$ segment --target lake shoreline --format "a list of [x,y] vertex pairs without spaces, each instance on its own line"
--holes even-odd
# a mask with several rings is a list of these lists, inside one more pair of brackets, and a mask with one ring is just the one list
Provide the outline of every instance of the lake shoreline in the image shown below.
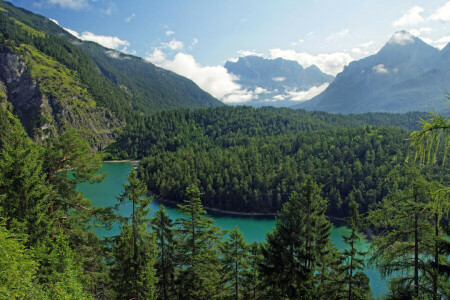
[[102,161],[102,163],[132,163],[135,168],[139,166],[140,161],[138,160],[109,160],[105,161]]
[[[211,212],[215,214],[220,214],[234,216],[239,216],[260,217],[276,217],[278,213],[269,213],[247,212],[241,212],[225,210],[206,206],[202,206],[208,213]],[[149,191],[147,194],[154,197],[156,200],[164,204],[164,203],[169,204],[173,206],[180,204],[180,203],[175,201],[164,198],[156,194]],[[343,222],[347,222],[348,221],[344,219],[346,218],[331,216],[326,216],[327,218],[331,220]]]

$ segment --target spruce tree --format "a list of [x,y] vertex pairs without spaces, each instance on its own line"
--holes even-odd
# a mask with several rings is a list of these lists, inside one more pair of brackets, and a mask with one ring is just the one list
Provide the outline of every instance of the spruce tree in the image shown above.
[[151,224],[153,231],[156,235],[157,246],[158,248],[158,253],[156,266],[157,286],[157,292],[158,298],[165,300],[170,299],[174,296],[175,290],[175,249],[176,247],[173,227],[174,223],[166,213],[164,205],[161,205],[159,211],[155,212],[154,216],[151,220]]
[[323,224],[328,222],[325,217],[326,203],[320,196],[320,188],[309,178],[302,186],[299,193],[293,192],[288,202],[284,204],[276,219],[276,226],[273,232],[267,234],[266,241],[262,246],[263,261],[260,267],[268,292],[267,296],[271,298],[313,299],[316,292],[317,281],[314,274],[318,266],[320,248],[327,244],[322,243],[324,237],[319,235],[320,229],[323,229]]
[[217,247],[221,239],[222,235],[218,228],[212,225],[213,220],[205,216],[206,212],[203,208],[200,198],[200,191],[196,186],[192,185],[186,189],[186,199],[183,205],[178,205],[180,211],[185,217],[177,219],[177,223],[179,227],[177,230],[178,254],[178,287],[179,285],[178,296],[181,299],[205,299],[220,298],[223,292],[220,278],[221,274],[219,273],[220,261]]
[[236,226],[228,233],[229,237],[222,242],[221,251],[224,279],[226,286],[229,286],[231,291],[230,295],[234,299],[238,299],[242,298],[242,292],[244,289],[244,276],[248,269],[249,248],[242,234],[236,224]]
[[347,299],[368,299],[372,298],[372,293],[368,284],[370,279],[361,271],[365,268],[364,258],[367,252],[357,250],[358,243],[360,242],[361,238],[358,232],[358,228],[360,228],[362,220],[358,210],[358,204],[354,201],[349,203],[350,209],[350,216],[346,218],[350,227],[350,236],[343,236],[347,248],[342,252],[345,259],[343,270],[345,274],[347,289]]
[[123,186],[125,190],[118,198],[121,204],[126,203],[131,203],[132,207],[132,212],[130,217],[124,219],[124,223],[121,229],[120,235],[115,237],[114,245],[112,250],[114,259],[112,267],[112,272],[111,276],[114,282],[114,289],[118,297],[128,299],[155,299],[156,270],[155,272],[156,254],[156,238],[154,232],[149,232],[150,226],[150,220],[147,216],[149,212],[148,206],[153,198],[143,198],[147,191],[145,184],[139,181],[136,171],[133,170],[128,177],[128,183]]

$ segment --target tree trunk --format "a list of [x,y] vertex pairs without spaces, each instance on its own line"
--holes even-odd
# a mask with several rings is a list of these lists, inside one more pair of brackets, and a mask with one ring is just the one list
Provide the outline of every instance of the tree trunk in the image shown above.
[[435,250],[435,255],[434,259],[435,267],[435,273],[433,283],[433,300],[437,300],[438,294],[438,286],[439,266],[439,250],[438,245],[439,229],[439,225],[438,214],[436,213],[434,214],[435,222],[435,246],[434,244]]
[[[416,211],[414,214],[414,285],[415,295],[418,299],[419,291],[419,284],[418,265],[419,260],[418,239],[418,215]],[[417,205],[417,195],[415,195],[415,202]]]

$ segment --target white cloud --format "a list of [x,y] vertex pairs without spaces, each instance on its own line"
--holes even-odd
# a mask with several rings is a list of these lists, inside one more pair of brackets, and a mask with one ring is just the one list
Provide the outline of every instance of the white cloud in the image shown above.
[[199,42],[197,38],[194,38],[192,41],[190,47],[191,45],[191,47],[195,45]]
[[262,57],[265,56],[261,53],[256,52],[256,50],[238,50],[237,52],[240,56],[244,57],[245,56],[258,56]]
[[272,80],[277,82],[281,82],[285,80],[287,78],[285,77],[273,77]]
[[360,48],[354,47],[356,48],[352,48],[351,51],[351,52],[356,53],[361,53],[362,52]]
[[329,35],[326,39],[330,40],[344,37],[348,35],[350,31],[349,29],[344,29],[338,32],[335,32]]
[[277,95],[272,98],[275,100],[280,101],[285,100],[285,96],[283,95]]
[[261,87],[256,87],[254,91],[254,92],[256,95],[263,94],[267,94],[272,92],[268,90]]
[[100,9],[100,12],[106,15],[110,16],[118,11],[118,8],[115,2],[110,2],[106,5],[108,6],[105,8]]
[[116,59],[120,58],[120,52],[113,50],[108,50],[107,49],[106,54],[109,56]]
[[431,20],[437,20],[446,21],[450,21],[450,1],[448,1],[441,7],[436,10],[429,18]]
[[327,54],[312,55],[308,53],[304,52],[297,52],[293,50],[284,50],[278,48],[272,49],[270,51],[271,58],[276,58],[280,57],[288,60],[292,60],[296,61],[305,68],[310,66],[314,64],[315,65],[324,72],[330,74],[335,75],[343,70],[344,66],[348,65],[351,61],[355,60],[347,53],[339,52]]
[[161,49],[157,48],[155,48],[153,52],[154,53],[149,54],[145,59],[157,65],[164,65],[166,62],[165,54],[163,53]]
[[433,30],[429,27],[424,27],[417,29],[413,29],[409,30],[410,33],[415,36],[420,36],[424,34],[424,33],[426,34],[431,32]]
[[128,17],[123,20],[127,23],[131,22],[132,19],[136,16],[135,13],[133,13]]
[[183,49],[184,43],[175,39],[172,39],[171,41],[167,43],[163,43],[164,46],[169,48],[174,51]]
[[393,26],[398,27],[416,25],[424,21],[424,19],[420,14],[425,10],[421,7],[416,5],[412,7],[405,13],[405,14],[398,19],[393,22]]
[[358,45],[358,47],[367,48],[371,46],[371,45],[375,43],[372,41],[368,41],[370,42],[363,43]]
[[305,42],[304,41],[303,39],[299,39],[298,41],[294,42],[291,43],[292,46],[294,46],[298,45]]
[[450,36],[445,36],[433,42],[430,43],[440,49],[444,48],[450,41]]
[[49,18],[49,20],[53,22],[58,25],[59,25],[58,21],[54,19]]
[[394,33],[390,39],[389,38],[388,43],[394,44],[405,45],[407,44],[414,43],[414,37],[409,33],[405,31],[401,31]]
[[95,42],[107,48],[114,49],[116,49],[120,47],[124,47],[124,51],[126,51],[126,47],[131,45],[128,41],[119,39],[118,37],[110,36],[97,35],[91,32],[85,31],[81,33],[81,35],[77,32],[73,30],[67,28],[63,28],[71,34],[78,38],[82,40]]
[[378,65],[373,66],[373,68],[372,68],[376,73],[385,74],[389,73],[389,70],[385,68],[386,67],[382,64],[378,64]]
[[168,36],[173,35],[175,32],[171,30],[167,30],[165,33],[167,37]]
[[251,91],[245,90],[234,81],[238,78],[231,74],[222,66],[202,66],[198,63],[197,63],[192,55],[181,53],[176,54],[173,60],[167,59],[161,49],[154,49],[154,51],[145,59],[163,68],[168,69],[176,73],[186,77],[194,81],[199,87],[208,92],[215,97],[221,100],[225,103],[243,103],[255,98],[257,96]]
[[47,0],[48,3],[54,5],[58,5],[63,8],[68,8],[76,10],[79,10],[88,7],[88,1],[86,0]]
[[309,89],[305,91],[295,91],[297,90],[287,91],[287,92],[289,96],[289,100],[294,101],[304,101],[309,100],[321,93],[329,86],[329,83],[325,83],[323,84],[318,86],[314,86]]

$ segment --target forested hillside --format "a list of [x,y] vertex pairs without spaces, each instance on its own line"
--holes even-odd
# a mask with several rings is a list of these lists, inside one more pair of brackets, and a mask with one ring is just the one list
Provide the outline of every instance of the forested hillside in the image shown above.
[[142,59],[124,54],[111,55],[111,50],[94,43],[80,41],[53,22],[46,18],[16,7],[6,2],[0,1],[0,74],[1,88],[19,116],[28,134],[37,141],[59,134],[70,128],[76,128],[92,146],[102,150],[125,124],[142,114],[147,114],[164,109],[209,107],[220,106],[220,102],[202,90],[190,80],[171,72],[158,68]]
[[181,202],[186,187],[192,184],[197,185],[203,194],[203,204],[209,207],[239,212],[276,213],[291,194],[309,175],[323,187],[323,195],[328,201],[328,214],[336,216],[348,215],[350,201],[356,200],[362,211],[366,211],[385,196],[388,191],[384,178],[393,168],[404,163],[412,153],[407,140],[409,133],[399,128],[386,126],[396,125],[411,130],[419,127],[418,118],[426,114],[412,113],[404,115],[374,113],[350,116],[336,115],[320,112],[295,111],[287,109],[239,107],[224,107],[215,109],[205,109],[192,111],[184,110],[157,113],[147,118],[133,128],[129,127],[108,150],[111,157],[141,159],[140,174],[151,192],[169,200]]
[[[347,221],[351,232],[343,237],[346,248],[339,251],[330,240],[331,223],[325,216],[329,201],[321,196],[329,184],[339,186],[344,182],[330,182],[322,186],[314,182],[315,171],[307,166],[300,167],[310,174],[298,179],[279,212],[272,232],[267,233],[265,241],[248,244],[237,227],[230,231],[221,231],[205,213],[202,203],[205,199],[198,187],[191,184],[182,193],[183,204],[178,206],[181,217],[172,221],[162,205],[152,218],[148,218],[150,198],[144,198],[148,187],[138,179],[138,172],[132,171],[115,206],[129,203],[130,213],[124,216],[115,215],[112,208],[93,207],[76,188],[77,183],[101,181],[103,176],[95,173],[100,167],[100,156],[91,153],[89,146],[74,130],[46,140],[43,147],[32,143],[19,122],[8,110],[0,108],[0,256],[9,258],[0,260],[0,297],[7,299],[218,299],[277,299],[284,298],[331,299],[373,299],[369,279],[363,271],[368,260],[384,274],[391,274],[388,297],[405,299],[417,296],[427,298],[448,296],[448,225],[448,188],[435,181],[426,180],[420,167],[399,163],[403,158],[401,141],[390,148],[382,147],[386,142],[405,135],[405,131],[393,128],[322,129],[308,132],[311,136],[300,134],[292,144],[304,149],[331,149],[332,140],[336,139],[336,147],[357,147],[353,152],[340,152],[349,157],[334,163],[345,169],[346,161],[373,142],[389,152],[390,164],[376,153],[374,167],[370,153],[363,166],[357,162],[346,173],[361,172],[361,167],[377,168],[378,176],[383,176],[385,196],[379,204],[373,204],[367,218],[360,214],[359,196],[352,197],[348,205]],[[373,252],[367,253],[354,247],[361,238],[358,231],[368,223],[377,235],[373,237]],[[120,233],[109,238],[100,239],[93,229],[110,227],[113,222],[118,222]],[[289,135],[281,135],[279,140],[267,135],[267,143],[260,148],[274,149],[278,142],[285,151]],[[427,131],[441,130],[435,118],[427,129],[414,135],[428,137]],[[245,159],[258,159],[258,149],[250,147],[254,152]],[[350,186],[359,187],[361,183],[350,181]],[[186,157],[187,164],[194,158]],[[321,132],[334,134],[321,136]],[[378,156],[383,165],[378,166]],[[185,174],[188,179],[195,175]],[[384,169],[392,169],[386,174]]]

